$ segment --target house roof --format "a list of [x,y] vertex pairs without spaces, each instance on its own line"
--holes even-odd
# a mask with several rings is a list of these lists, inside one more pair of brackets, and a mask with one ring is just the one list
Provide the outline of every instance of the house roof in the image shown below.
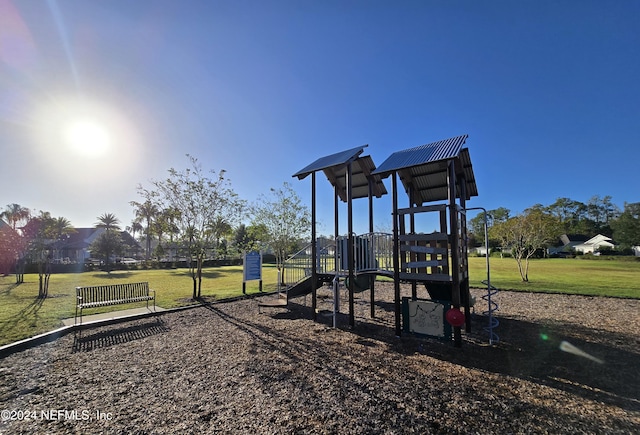
[[[105,228],[75,228],[75,232],[68,235],[68,238],[62,243],[62,248],[67,249],[82,249],[87,248],[96,236],[105,231]],[[124,243],[133,247],[140,246],[138,242],[126,231],[120,231]]]
[[560,236],[560,239],[563,245],[575,244],[580,243],[586,242],[589,238],[588,236],[580,234],[564,234]]
[[613,245],[614,244],[613,240],[609,237],[600,234],[597,235],[584,242],[584,245],[593,245],[597,244],[606,243]]
[[351,180],[352,198],[360,198],[369,196],[369,181],[371,181],[371,192],[373,196],[378,197],[384,196],[387,192],[381,176],[372,174],[376,167],[370,156],[360,156],[367,145],[354,148],[327,156],[318,159],[293,175],[299,179],[303,179],[313,172],[323,171],[330,183],[336,188],[339,198],[346,203],[347,199],[347,192],[346,175],[348,164],[351,164]]
[[140,247],[140,245],[131,234],[126,231],[121,231],[122,242],[131,247]]
[[75,232],[69,234],[66,240],[63,244],[63,248],[68,249],[83,249],[89,245],[88,239],[98,230],[95,228],[74,228]]
[[[462,148],[468,136],[463,135],[396,152],[384,161],[372,174],[385,178],[397,171],[407,193],[412,192],[411,202],[420,205],[425,202],[448,199],[448,164],[454,160],[456,176],[464,176],[465,182],[465,200],[478,195],[477,188],[468,149]],[[456,197],[461,197],[462,193],[459,185],[456,185]]]

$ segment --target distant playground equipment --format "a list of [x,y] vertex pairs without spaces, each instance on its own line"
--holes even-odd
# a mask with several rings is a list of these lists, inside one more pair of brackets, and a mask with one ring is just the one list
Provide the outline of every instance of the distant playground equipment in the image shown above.
[[[471,322],[467,248],[466,201],[478,194],[468,149],[463,147],[468,135],[464,135],[394,153],[377,168],[370,156],[361,156],[366,145],[320,158],[293,175],[301,180],[311,175],[311,244],[287,260],[284,266],[284,282],[288,284],[290,293],[311,293],[314,321],[319,311],[317,290],[325,283],[333,286],[333,321],[335,327],[339,304],[339,288],[343,284],[348,291],[349,326],[355,327],[354,296],[356,291],[370,290],[370,316],[375,318],[375,276],[384,276],[394,279],[395,335],[401,336],[403,319],[405,332],[436,331],[427,335],[448,338],[452,329],[454,345],[461,346],[461,329],[464,324],[467,332],[471,332]],[[333,240],[316,238],[316,174],[319,170],[323,172],[334,188],[334,214],[335,232]],[[393,234],[373,232],[373,197],[380,198],[388,193],[382,181],[390,176],[392,184]],[[353,200],[366,197],[369,201],[369,233],[357,235],[353,233]],[[487,295],[489,323],[487,327],[490,343],[498,341],[493,329],[497,324],[493,314],[498,305],[490,299],[496,290],[490,285],[489,260],[487,256]],[[347,235],[339,235],[339,199],[347,204]],[[426,214],[435,219],[438,229],[428,233],[419,230],[419,223]],[[400,208],[398,200],[398,178],[408,196],[408,206]],[[411,296],[404,301],[401,294],[401,283],[411,283]],[[418,284],[425,286],[429,298],[418,298]]]

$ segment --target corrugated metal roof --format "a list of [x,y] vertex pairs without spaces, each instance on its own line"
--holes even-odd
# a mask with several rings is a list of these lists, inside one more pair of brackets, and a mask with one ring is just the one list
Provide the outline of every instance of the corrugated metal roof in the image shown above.
[[[381,178],[379,175],[371,175],[376,168],[371,156],[364,156],[356,159],[352,164],[352,180],[351,184],[352,188],[352,199],[368,197],[369,193],[369,179],[372,179],[372,195],[378,198],[388,193]],[[333,186],[337,187],[339,198],[346,203],[347,198],[346,185],[346,179],[347,165],[341,165],[324,169],[324,173]]]
[[351,161],[355,160],[364,150],[368,145],[364,145],[359,147],[354,148],[327,156],[318,159],[293,175],[293,177],[298,177],[300,180],[305,178],[310,174],[333,166],[344,165]]
[[[413,191],[412,204],[421,205],[425,203],[448,199],[447,161],[440,161],[423,165],[415,166],[403,169],[397,171],[406,192]],[[467,200],[474,196],[478,196],[478,192],[468,149],[463,147],[455,163],[457,177],[464,176],[465,182],[465,191]],[[462,194],[460,184],[456,184],[456,197],[460,198]]]
[[[393,154],[372,173],[385,178],[393,172],[397,172],[407,193],[412,192],[411,203],[419,205],[428,202],[444,200],[448,198],[448,181],[447,176],[448,164],[451,160],[455,161],[456,176],[465,178],[465,199],[469,199],[473,196],[477,196],[478,192],[469,153],[467,148],[461,148],[468,136],[465,135],[397,152]],[[461,197],[462,193],[459,183],[456,187],[456,197]]]
[[311,164],[296,173],[292,176],[301,179],[305,178],[310,174],[322,170],[331,184],[336,188],[340,199],[345,202],[347,201],[346,178],[347,165],[351,162],[351,167],[352,179],[351,183],[353,199],[359,198],[368,197],[369,193],[369,179],[372,178],[372,195],[376,197],[380,197],[388,193],[380,176],[372,174],[376,167],[371,157],[367,156],[359,157],[367,145],[359,147],[355,148],[320,158]]
[[381,175],[384,179],[392,172],[411,167],[438,161],[446,160],[457,157],[468,136],[467,134],[460,136],[400,151],[394,153],[379,166],[374,173]]

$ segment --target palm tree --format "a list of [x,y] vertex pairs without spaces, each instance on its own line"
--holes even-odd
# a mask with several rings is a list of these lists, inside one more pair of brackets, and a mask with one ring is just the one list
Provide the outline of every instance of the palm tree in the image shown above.
[[135,236],[137,233],[141,233],[144,229],[140,223],[140,222],[134,220],[129,228],[128,226],[126,231],[130,231],[135,240]]
[[165,225],[164,231],[169,235],[169,259],[172,261],[176,252],[176,247],[174,241],[174,236],[178,235],[180,232],[179,228],[176,222],[180,219],[181,214],[179,210],[170,207],[161,211],[162,219]]
[[150,256],[151,247],[151,243],[152,221],[159,215],[159,210],[157,206],[147,199],[144,203],[140,203],[135,201],[131,201],[130,204],[135,207],[135,213],[137,221],[145,221],[146,225],[146,259],[149,260]]
[[0,215],[2,217],[8,220],[11,224],[14,231],[16,230],[17,223],[23,220],[27,220],[30,218],[31,214],[28,208],[26,208],[14,203],[7,205],[6,209]]
[[118,218],[114,214],[110,213],[105,213],[98,217],[98,221],[96,224],[96,228],[103,228],[107,231],[114,230],[120,230],[119,224],[120,222]]
[[[120,221],[114,214],[110,213],[105,213],[98,217],[98,221],[96,224],[96,228],[105,228],[106,232],[108,238],[111,231],[112,230],[120,231],[119,225]],[[109,248],[109,244],[107,244],[106,251],[106,259],[105,263],[107,272],[110,272],[110,266],[109,262],[111,253]]]
[[57,242],[61,242],[64,236],[76,232],[69,220],[63,217],[59,217],[57,218],[53,218],[50,225],[55,239]]
[[220,244],[220,239],[233,233],[233,229],[232,227],[223,216],[218,216],[209,228],[210,231],[212,232],[214,244],[214,248],[218,251]]

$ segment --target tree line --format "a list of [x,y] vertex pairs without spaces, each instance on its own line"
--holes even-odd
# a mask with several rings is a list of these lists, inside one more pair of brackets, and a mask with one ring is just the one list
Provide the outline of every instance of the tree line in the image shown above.
[[[206,259],[224,257],[234,250],[236,255],[253,250],[272,250],[279,270],[288,255],[298,249],[308,235],[310,224],[309,211],[286,181],[280,189],[271,188],[269,195],[262,195],[252,205],[237,195],[224,171],[205,171],[195,157],[187,155],[190,165],[186,170],[169,169],[167,178],[150,181],[149,186],[138,185],[139,200],[129,201],[134,210],[135,219],[126,229],[144,245],[145,260],[153,259],[173,261],[179,258],[186,258],[193,284],[193,299],[201,297],[203,265]],[[46,297],[48,278],[51,272],[51,260],[65,239],[75,230],[66,217],[54,218],[47,212],[33,213],[28,209],[17,204],[9,204],[1,215],[8,223],[7,228],[0,228],[0,266],[6,274],[9,268],[15,269],[17,282],[21,284],[25,262],[37,263],[41,282],[40,297]],[[97,218],[96,228],[106,229],[89,247],[91,254],[105,259],[107,272],[111,257],[123,254],[124,249],[119,219],[113,213],[105,213]]]
[[[551,205],[536,204],[526,209],[522,213],[512,216],[510,210],[503,207],[486,211],[486,223],[489,239],[489,247],[502,247],[510,249],[512,255],[516,260],[522,280],[528,282],[528,273],[529,259],[537,255],[552,246],[558,246],[562,234],[579,234],[590,238],[600,234],[609,237],[617,243],[616,252],[624,254],[633,254],[631,248],[640,245],[640,203],[625,203],[622,210],[612,202],[611,196],[593,196],[586,204],[569,198],[559,198]],[[481,213],[469,221],[468,227],[470,240],[470,246],[483,244],[485,229],[485,214]]]

